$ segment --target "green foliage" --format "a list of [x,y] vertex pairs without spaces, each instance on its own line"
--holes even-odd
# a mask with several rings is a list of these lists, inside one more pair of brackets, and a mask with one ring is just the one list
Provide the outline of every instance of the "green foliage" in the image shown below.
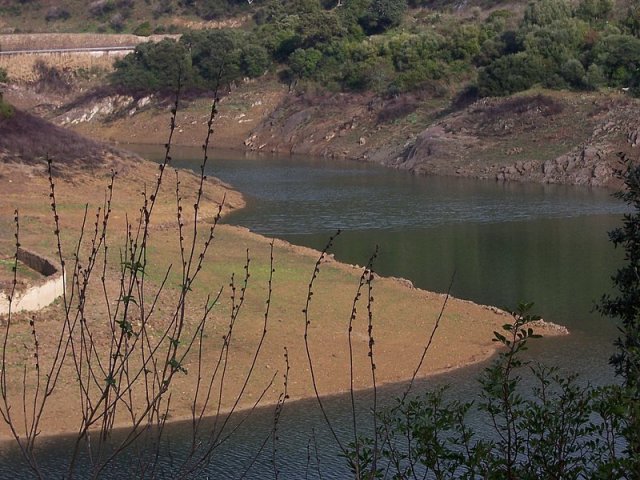
[[8,75],[6,70],[0,67],[0,81],[1,83],[5,83],[8,82]]
[[289,58],[289,67],[294,76],[301,79],[310,78],[313,76],[317,69],[319,63],[322,58],[321,52],[313,48],[308,49],[298,49],[293,52]]
[[323,11],[314,11],[307,14],[299,16],[299,20],[295,30],[299,38],[301,48],[320,48],[325,44],[344,36],[345,32],[335,15],[331,13]]
[[13,117],[14,113],[14,111],[13,107],[9,104],[5,102],[0,98],[0,119],[7,119]]
[[[583,88],[588,87],[593,88],[586,77],[586,72],[581,62],[574,58],[569,58],[561,67],[561,74],[563,78],[567,83],[569,85],[574,88]],[[598,80],[594,78],[595,88],[597,88]],[[592,71],[592,75],[597,73]]]
[[591,24],[602,28],[610,18],[613,11],[614,4],[612,0],[581,0],[576,9],[575,13],[577,17]]
[[556,21],[546,26],[535,29],[527,34],[524,39],[524,47],[527,52],[537,55],[549,61],[552,66],[557,66],[563,63],[579,52],[581,46],[587,29],[585,24],[574,19],[567,19],[560,21]]
[[[383,93],[425,90],[436,95],[460,84],[477,83],[479,95],[507,95],[539,85],[556,89],[594,90],[605,86],[630,88],[633,93],[640,92],[640,40],[636,36],[640,30],[640,10],[631,5],[627,16],[618,22],[612,16],[612,0],[581,0],[574,8],[568,0],[539,0],[528,5],[520,23],[509,10],[494,10],[484,19],[479,15],[463,18],[442,12],[423,13],[400,30],[407,7],[406,0],[346,0],[337,8],[337,0],[255,0],[252,5],[256,25],[248,30],[204,30],[185,34],[179,43],[187,47],[191,70],[191,87],[210,89],[220,80],[225,86],[246,77],[257,77],[267,71],[279,71],[281,78],[291,85],[299,78],[318,83],[324,88]],[[214,17],[248,8],[247,0],[180,0],[178,6],[183,12],[198,10],[201,17]],[[167,84],[152,71],[149,85],[145,87],[145,63],[128,61],[118,63],[117,81],[121,85],[136,85],[140,88],[153,89]],[[112,14],[116,0],[100,0],[91,9]],[[148,34],[151,27],[146,21],[135,29],[138,34]],[[112,28],[122,28],[125,24],[121,17]],[[175,1],[163,0],[157,5],[175,5]],[[423,1],[413,1],[412,6],[425,5]]]
[[620,23],[624,33],[640,37],[640,2],[634,1],[628,8],[626,14]]
[[627,423],[625,431],[632,470],[636,479],[640,474],[640,279],[637,274],[640,267],[640,167],[627,160],[620,174],[625,183],[625,190],[616,195],[634,209],[624,216],[623,225],[609,233],[610,240],[617,247],[621,247],[625,253],[625,265],[617,271],[612,280],[617,291],[615,296],[607,295],[603,296],[598,308],[604,315],[620,321],[619,327],[621,335],[616,341],[617,353],[610,358],[617,374],[623,378],[625,388],[622,392],[619,405],[626,409],[625,416]]
[[605,84],[606,80],[603,73],[601,68],[595,63],[590,65],[586,72],[586,75],[584,80],[585,86],[589,89],[593,90],[597,90]]
[[492,96],[507,95],[530,88],[535,84],[542,80],[544,73],[544,61],[538,56],[532,55],[526,52],[522,52],[505,56],[499,58],[486,67],[480,70],[478,76],[478,87],[480,96]]
[[399,25],[407,8],[407,4],[406,0],[371,0],[363,15],[359,18],[359,22],[365,32],[370,35],[381,33],[391,28]]
[[191,54],[191,59],[194,70],[203,85],[208,88],[214,88],[219,83],[226,85],[241,77],[241,45],[240,32],[229,30],[207,30],[187,33],[180,40],[186,45]]
[[554,22],[564,20],[570,18],[572,14],[569,2],[565,0],[540,0],[538,1],[529,3],[524,13],[523,26],[526,28],[531,28],[548,26]]
[[150,22],[146,21],[141,23],[134,29],[133,34],[139,36],[143,36],[147,37],[151,35],[153,32]]
[[[538,337],[531,326],[539,317],[530,314],[531,304],[522,304],[512,315],[512,323],[505,324],[501,332],[495,332],[494,340],[503,348],[497,359],[480,377],[481,391],[475,401],[446,400],[447,388],[429,392],[421,398],[400,400],[396,406],[380,413],[377,436],[351,445],[346,457],[351,467],[368,474],[360,478],[374,478],[378,474],[397,479],[421,478],[508,479],[526,479],[631,478],[628,459],[621,452],[621,435],[625,429],[627,410],[621,402],[620,389],[616,387],[596,388],[581,384],[575,375],[564,375],[556,369],[543,366],[523,359],[529,340]],[[479,419],[492,431],[480,437],[477,427]],[[468,422],[471,412],[475,417],[473,426]]]
[[596,63],[601,67],[606,78],[611,86],[637,88],[640,82],[640,39],[629,35],[609,35],[601,39],[595,46],[593,51],[594,63]]
[[111,78],[114,83],[133,90],[156,90],[168,88],[175,89],[179,81],[184,85],[189,85],[193,80],[193,72],[190,58],[184,45],[168,38],[158,43],[143,43],[137,46],[134,52],[115,62],[115,70]]
[[240,60],[241,64],[241,71],[251,78],[257,77],[265,73],[269,68],[271,64],[271,59],[267,50],[262,46],[255,44],[248,44],[241,48]]
[[135,51],[116,63],[112,81],[116,84],[134,90],[153,90],[177,87],[178,77],[185,88],[212,89],[219,85],[228,85],[244,77],[256,77],[265,73],[272,64],[269,52],[257,42],[260,38],[235,30],[205,30],[184,34],[178,42],[168,39],[158,43],[142,43]]

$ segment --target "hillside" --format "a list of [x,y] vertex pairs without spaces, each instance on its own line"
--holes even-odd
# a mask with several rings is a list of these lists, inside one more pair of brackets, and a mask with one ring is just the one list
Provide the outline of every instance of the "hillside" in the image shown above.
[[47,158],[53,159],[58,166],[81,167],[85,169],[102,168],[107,164],[123,157],[134,158],[134,156],[125,153],[113,147],[84,137],[72,131],[58,127],[43,119],[13,107],[10,115],[0,117],[0,162],[5,164],[12,163],[17,163],[28,166],[44,166]]
[[[613,173],[620,150],[632,152],[638,142],[637,119],[640,86],[640,11],[624,1],[542,0],[534,3],[478,1],[461,3],[378,0],[335,4],[317,0],[257,1],[243,6],[222,0],[195,5],[185,1],[165,16],[174,20],[203,6],[217,4],[222,15],[230,15],[241,10],[254,15],[243,27],[186,31],[181,37],[138,44],[135,53],[91,71],[53,60],[42,73],[18,76],[16,68],[9,72],[21,86],[7,93],[15,104],[91,136],[111,141],[162,143],[166,125],[160,120],[179,84],[184,103],[177,121],[176,143],[199,145],[211,96],[216,88],[222,99],[215,127],[216,147],[343,157],[379,163],[417,173],[453,175],[492,179],[607,186],[615,183]],[[111,2],[104,9],[128,8],[131,18],[156,4],[152,2],[144,7]],[[54,101],[29,101],[27,91],[34,88],[41,93],[62,95]]]
[[[415,94],[405,94],[388,100],[369,94],[347,94],[343,93],[303,94],[290,93],[274,79],[265,79],[243,83],[222,98],[214,128],[213,147],[287,154],[294,153],[369,161],[421,174],[433,174],[488,179],[617,187],[613,171],[618,165],[618,151],[634,154],[640,137],[636,120],[640,107],[639,101],[624,94],[609,92],[574,93],[537,89],[502,98],[489,98],[458,104]],[[164,143],[168,98],[153,95],[137,99],[131,96],[111,95],[81,102],[54,110],[48,114],[54,122],[94,138],[119,143]],[[182,101],[174,140],[177,145],[200,146],[211,101],[205,97]],[[18,97],[19,90],[11,90],[9,98]]]
[[0,33],[35,32],[87,32],[110,33],[135,33],[141,35],[147,35],[153,33],[169,33],[189,28],[214,28],[222,25],[236,27],[242,25],[247,19],[246,15],[252,12],[257,5],[253,6],[246,1],[210,0],[199,2],[189,2],[174,0],[151,0],[145,1],[119,0],[69,0],[62,2],[51,0],[0,0]]
[[624,95],[591,93],[579,94],[534,90],[503,99],[495,98],[481,99],[468,106],[451,111],[450,106],[410,97],[384,101],[340,95],[316,98],[305,96],[287,98],[252,134],[247,142],[250,149],[335,156],[370,161],[422,174],[452,175],[477,178],[600,186],[616,186],[614,171],[618,164],[618,151],[632,152],[638,144],[638,128],[635,120],[640,109],[640,102]]

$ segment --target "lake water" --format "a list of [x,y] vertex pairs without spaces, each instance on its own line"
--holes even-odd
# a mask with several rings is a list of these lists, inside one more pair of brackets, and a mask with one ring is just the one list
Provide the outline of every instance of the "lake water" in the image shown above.
[[[608,360],[616,333],[615,326],[592,311],[594,302],[610,288],[610,277],[620,263],[621,256],[608,241],[607,231],[618,225],[626,208],[606,190],[571,187],[517,184],[419,176],[371,165],[318,159],[255,157],[233,154],[215,154],[206,172],[223,179],[245,194],[249,206],[224,221],[244,226],[258,233],[320,249],[337,229],[343,230],[333,250],[338,260],[364,265],[377,244],[381,248],[376,270],[380,274],[407,278],[420,288],[445,292],[455,271],[452,295],[485,304],[514,307],[521,301],[535,301],[535,311],[546,319],[569,327],[571,336],[532,342],[532,354],[542,361],[582,374],[584,379],[597,384],[612,381]],[[342,478],[345,463],[337,458],[313,400],[289,403],[283,415],[278,456],[281,478],[304,478],[307,471],[308,442],[314,430],[320,450],[323,478]],[[272,409],[265,409],[226,446],[222,461],[211,467],[212,478],[236,478],[271,424]],[[482,364],[451,373],[434,381],[453,383],[452,394],[463,398],[477,390],[475,378]],[[349,407],[344,395],[329,400],[330,415],[343,433],[348,431]],[[187,168],[198,168],[198,149],[174,149],[176,165]],[[270,467],[270,451],[261,456],[247,478],[263,478]],[[157,157],[162,150],[152,147],[135,148],[150,157]],[[45,451],[53,464],[60,441]],[[394,398],[399,390],[392,386],[382,392],[386,399]],[[315,478],[315,456],[312,452],[309,478]],[[16,470],[0,478],[15,478],[21,471]],[[172,432],[173,438],[181,438],[179,425]],[[12,465],[6,455],[0,465]],[[114,467],[112,479],[122,474]]]

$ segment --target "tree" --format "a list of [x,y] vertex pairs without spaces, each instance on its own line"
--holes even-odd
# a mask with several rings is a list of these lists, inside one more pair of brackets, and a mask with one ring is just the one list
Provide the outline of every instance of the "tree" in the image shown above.
[[200,77],[205,87],[212,88],[217,84],[229,85],[234,81],[241,77],[241,33],[230,30],[208,30],[185,34],[181,39],[181,43],[184,43],[191,53],[192,64],[194,69]]
[[538,26],[545,26],[557,21],[567,19],[571,17],[571,8],[569,3],[565,0],[539,0],[541,1],[529,3],[524,13],[523,26],[527,28],[532,28]]
[[260,45],[252,44],[246,44],[241,51],[241,68],[243,73],[249,77],[254,78],[263,75],[268,70],[271,63],[270,57],[266,49]]
[[320,11],[316,11],[300,16],[299,22],[296,28],[296,34],[300,37],[302,48],[321,48],[321,46],[329,43],[333,40],[342,37],[345,32],[339,22],[337,16],[330,12]]
[[593,51],[595,62],[601,66],[611,85],[619,87],[636,87],[640,80],[640,39],[629,35],[608,35],[600,40],[595,46]]
[[506,95],[531,88],[535,84],[541,81],[545,73],[542,58],[525,52],[520,52],[515,54],[502,57],[499,58],[486,67],[480,70],[478,77],[478,84],[480,96],[501,96]]
[[576,9],[576,16],[581,19],[591,24],[600,26],[604,26],[608,20],[613,10],[614,5],[612,0],[581,0]]
[[115,62],[115,70],[111,78],[114,83],[133,90],[155,90],[167,88],[175,88],[180,80],[183,86],[189,84],[193,78],[191,63],[187,50],[183,44],[170,39],[166,39],[156,43],[143,43],[137,46],[134,52]]
[[401,23],[403,16],[407,9],[407,4],[406,0],[372,0],[369,6],[362,17],[360,17],[359,22],[363,29],[368,34],[379,34],[393,27],[397,26]]
[[610,358],[616,372],[622,379],[625,388],[622,407],[627,407],[628,423],[625,433],[628,444],[628,450],[633,478],[640,478],[640,277],[638,273],[640,269],[640,166],[623,157],[625,163],[620,175],[624,181],[625,189],[615,195],[632,207],[632,212],[625,215],[622,226],[611,231],[609,237],[615,247],[620,247],[624,250],[626,263],[612,278],[617,294],[603,296],[598,308],[603,314],[620,322],[620,336],[615,343],[618,351]]
[[321,52],[313,48],[307,49],[298,49],[292,53],[289,59],[289,67],[296,78],[311,78],[315,72],[319,63],[322,58]]

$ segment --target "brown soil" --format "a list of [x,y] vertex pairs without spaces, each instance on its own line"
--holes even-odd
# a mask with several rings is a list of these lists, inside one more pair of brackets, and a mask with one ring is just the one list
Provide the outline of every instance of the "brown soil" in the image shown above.
[[[199,320],[207,294],[226,288],[209,321],[203,347],[203,365],[213,365],[218,357],[232,306],[228,286],[232,271],[241,278],[248,250],[251,257],[251,276],[242,312],[238,318],[228,366],[226,386],[220,408],[229,409],[238,395],[262,331],[268,275],[270,269],[269,240],[240,228],[218,225],[216,236],[187,308],[185,331],[192,331]],[[87,248],[96,208],[103,206],[111,168],[118,168],[108,240],[111,246],[104,278],[112,299],[118,298],[119,250],[123,244],[127,221],[136,221],[142,199],[141,192],[156,184],[158,165],[139,160],[105,156],[87,166],[73,157],[57,167],[55,185],[62,232],[62,246],[67,265],[72,265],[72,257],[85,213],[85,204],[89,204],[88,226],[81,253]],[[239,407],[251,407],[278,371],[283,372],[283,348],[288,347],[290,363],[289,392],[292,399],[313,396],[303,338],[305,321],[302,312],[318,252],[276,240],[274,247],[275,269],[272,298],[266,341]],[[411,376],[443,303],[444,296],[411,288],[406,282],[378,277],[374,282],[374,324],[376,369],[378,384],[403,381]],[[328,260],[322,264],[309,311],[309,340],[321,394],[335,394],[349,389],[347,332],[352,303],[362,269]],[[0,247],[11,249],[13,210],[20,211],[20,244],[54,258],[57,250],[49,204],[49,190],[42,163],[2,161],[0,165]],[[433,345],[419,376],[425,376],[483,360],[495,353],[492,332],[509,320],[503,313],[454,298],[448,303]],[[33,320],[38,331],[40,371],[45,371],[56,349],[56,340],[63,327],[63,305],[55,304],[31,316],[23,314],[13,316],[7,352],[8,392],[18,426],[22,424],[23,371],[27,370],[27,399],[33,392],[35,373],[33,366],[34,343],[28,320]],[[171,172],[162,188],[154,214],[145,284],[150,293],[159,286],[169,265],[178,263],[180,252],[176,229],[175,178]],[[42,436],[76,429],[79,424],[80,401],[72,361],[68,357],[57,387],[49,400],[42,423]],[[106,360],[111,334],[102,287],[96,274],[87,300],[86,319],[93,332],[96,352]],[[182,365],[188,373],[176,377],[171,387],[170,419],[189,418],[197,372],[197,356],[189,355]],[[355,389],[370,387],[366,309],[361,303],[354,325]],[[227,210],[243,206],[242,196],[211,178],[206,183],[200,217],[206,228],[225,194]],[[159,300],[149,334],[157,336],[174,309],[180,277],[174,270]],[[187,172],[179,172],[186,213],[193,202],[198,178]],[[262,403],[275,402],[282,388],[279,373],[273,386],[268,389]],[[0,439],[10,434],[5,424],[0,425]],[[116,418],[118,424],[126,425],[126,416]],[[216,413],[214,404],[206,413]]]
[[[214,127],[215,133],[213,137],[214,146],[227,149],[244,149],[246,140],[254,129],[258,127],[281,103],[287,94],[287,88],[273,79],[261,79],[241,84],[222,97]],[[168,109],[164,106],[160,108],[153,105],[142,109],[130,116],[125,110],[105,118],[87,122],[79,122],[73,125],[73,129],[87,136],[111,142],[132,143],[163,144],[166,138]],[[207,97],[194,100],[184,100],[178,113],[174,144],[186,146],[200,146],[202,141],[210,111],[212,99]],[[54,118],[57,123],[66,118],[80,115],[85,112],[85,107],[70,115],[67,113]],[[163,105],[169,103],[163,98]]]
[[[346,158],[377,163],[422,174],[449,175],[484,179],[619,187],[615,172],[620,150],[632,153],[640,141],[640,132],[635,125],[640,106],[640,101],[620,93],[581,93],[534,90],[506,98],[469,99],[461,98],[453,101],[422,92],[385,100],[370,94],[352,94],[317,92],[291,93],[274,78],[266,77],[240,85],[222,99],[219,117],[214,124],[216,147]],[[163,115],[165,103],[154,99],[144,108],[136,108],[135,99],[129,99],[117,112],[83,121],[94,104],[81,105],[52,117],[57,123],[72,124],[74,129],[89,136],[113,142],[138,143],[161,143],[166,126]],[[204,129],[210,103],[205,99],[186,101],[178,120],[177,144],[199,146],[202,137],[200,128]],[[114,97],[114,105],[122,100]]]
[[618,187],[614,172],[617,165],[619,151],[629,151],[639,142],[634,120],[640,110],[640,101],[617,93],[578,94],[569,92],[531,91],[505,98],[485,98],[467,105],[418,95],[408,95],[388,100],[365,96],[341,94],[289,96],[251,135],[247,143],[251,149],[334,156],[370,161],[421,174],[447,175],[487,179]]
[[[63,165],[75,165],[84,169],[88,169],[96,167],[103,168],[107,164],[118,170],[120,157],[136,158],[110,146],[86,138],[72,131],[60,128],[38,117],[15,108],[14,114],[8,118],[0,118],[0,159],[4,162],[16,162],[28,166],[41,166],[45,163],[47,158],[54,160],[56,167]],[[8,171],[0,174],[8,175]]]

